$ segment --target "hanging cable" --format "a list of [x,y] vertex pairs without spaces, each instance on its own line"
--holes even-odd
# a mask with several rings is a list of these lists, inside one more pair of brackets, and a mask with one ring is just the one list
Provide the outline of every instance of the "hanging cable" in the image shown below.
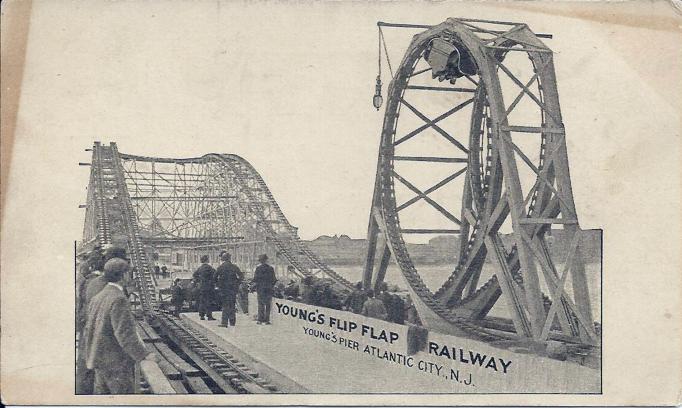
[[383,103],[383,98],[381,94],[382,83],[381,80],[381,60],[382,34],[381,29],[379,26],[378,39],[378,73],[376,78],[375,93],[372,100],[373,105],[378,111]]
[[379,27],[379,34],[380,40],[383,44],[384,52],[391,75],[391,77],[395,77],[394,76],[388,53],[384,35],[381,29],[381,27]]

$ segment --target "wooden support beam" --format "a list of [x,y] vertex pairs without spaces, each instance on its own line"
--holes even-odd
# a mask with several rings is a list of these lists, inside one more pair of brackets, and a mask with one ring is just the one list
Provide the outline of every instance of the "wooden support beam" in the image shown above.
[[467,148],[461,143],[440,127],[436,125],[434,121],[430,119],[412,105],[408,103],[405,99],[401,98],[401,103],[410,109],[412,112],[426,123],[428,124],[442,136],[447,140],[464,152],[468,154],[469,152]]
[[564,297],[565,289],[564,289],[566,280],[573,263],[574,256],[579,242],[580,234],[575,234],[569,249],[566,261],[560,278],[551,295],[552,303],[547,315],[546,320],[541,333],[540,340],[543,341],[548,338],[550,329],[558,309],[562,303],[561,298]]
[[514,83],[518,86],[547,114],[557,123],[561,123],[561,120],[555,116],[555,113],[551,110],[549,110],[547,106],[532,92],[505,66],[499,61],[495,60],[496,65],[501,68]]
[[579,222],[575,219],[550,218],[522,218],[518,220],[520,224],[530,225],[535,224],[576,224]]
[[174,390],[176,394],[188,394],[188,391],[181,380],[170,380],[169,382]]
[[[467,170],[467,167],[464,167],[451,175],[447,177],[428,189],[424,191],[424,194],[427,195],[445,185],[459,176]],[[419,194],[411,199],[400,205],[396,209],[396,211],[400,211],[423,198]]]
[[153,343],[162,342],[162,338],[158,334],[147,322],[143,321],[138,321],[138,330],[144,342]]
[[404,136],[392,143],[396,146],[410,139],[425,130],[451,115],[457,112],[462,109],[466,106],[474,101],[474,97],[463,102],[446,112],[432,120],[425,120],[426,124],[421,126]]
[[201,370],[194,367],[187,362],[179,356],[172,350],[171,350],[167,344],[158,342],[154,345],[165,359],[167,360],[186,377],[192,377],[201,375]]
[[186,380],[193,393],[198,394],[211,394],[213,393],[209,387],[206,384],[203,378],[199,377],[188,377]]
[[400,232],[408,234],[459,234],[461,230],[453,229],[401,229]]
[[531,49],[523,47],[519,48],[520,47],[505,47],[489,45],[484,46],[487,48],[499,50],[510,51],[520,51],[528,53],[533,52],[551,53],[554,52],[548,49],[533,48]]
[[384,282],[385,276],[391,256],[391,252],[390,250],[389,243],[385,242],[383,247],[382,256],[380,262],[379,269],[378,269],[373,283],[373,287],[376,293],[378,291],[382,283]]
[[527,133],[542,133],[561,134],[565,134],[565,129],[561,128],[539,127],[525,126],[499,126],[502,131],[516,132]]
[[394,177],[398,179],[402,183],[411,190],[417,194],[426,201],[433,207],[447,218],[452,221],[458,225],[461,225],[461,221],[457,218],[435,201],[429,197],[415,186],[394,171],[392,173]]
[[416,90],[439,91],[452,92],[456,92],[475,93],[476,89],[469,88],[449,87],[441,87],[427,86],[411,85],[407,85],[406,89]]
[[488,250],[492,252],[499,268],[501,272],[498,277],[498,281],[503,294],[505,295],[516,331],[519,336],[526,337],[532,337],[532,332],[531,325],[524,309],[521,299],[521,294],[517,293],[513,281],[507,262],[506,258],[501,247],[500,239],[496,234],[486,235],[485,244]]
[[469,158],[461,158],[439,157],[415,156],[393,156],[393,160],[398,161],[407,161],[430,162],[453,163],[467,163]]
[[175,394],[176,392],[156,362],[146,360],[142,360],[139,364],[141,374],[149,385],[153,394]]

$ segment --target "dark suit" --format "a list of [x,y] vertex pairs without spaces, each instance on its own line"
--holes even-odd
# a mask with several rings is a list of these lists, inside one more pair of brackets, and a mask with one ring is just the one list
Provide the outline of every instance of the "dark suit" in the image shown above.
[[85,354],[87,367],[95,371],[95,379],[94,394],[128,394],[134,392],[134,364],[146,357],[148,351],[136,331],[136,324],[127,299],[124,295],[122,290],[112,285],[108,285],[89,302],[85,333]]
[[193,277],[198,283],[199,287],[198,302],[198,311],[201,318],[205,315],[210,319],[212,319],[212,308],[211,304],[214,297],[215,281],[214,282],[215,269],[207,263],[204,263],[194,272]]
[[94,393],[94,372],[86,367],[84,351],[84,330],[87,318],[87,306],[94,296],[103,289],[107,282],[101,274],[91,273],[83,279],[79,286],[77,297],[78,301],[77,320],[77,329],[80,334],[80,349],[77,356],[76,377],[76,394],[83,395],[88,395]]
[[222,305],[222,315],[221,324],[234,326],[236,322],[235,303],[240,284],[243,278],[243,274],[237,266],[226,260],[216,269],[216,284],[220,294]]
[[171,288],[171,295],[172,293],[171,303],[173,306],[174,310],[173,312],[174,316],[178,317],[183,305],[184,301],[184,296],[182,287],[178,284],[174,284]]
[[273,295],[273,289],[276,282],[277,281],[274,270],[269,264],[260,264],[255,271],[253,281],[257,294],[258,304],[258,322],[269,322],[272,297]]

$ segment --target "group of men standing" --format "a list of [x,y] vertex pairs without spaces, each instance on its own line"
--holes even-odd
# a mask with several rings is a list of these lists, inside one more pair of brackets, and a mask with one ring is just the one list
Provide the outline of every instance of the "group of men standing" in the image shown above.
[[95,248],[81,264],[77,278],[76,297],[77,312],[76,321],[79,343],[76,372],[76,394],[129,394],[134,392],[134,373],[135,363],[145,359],[157,361],[158,357],[147,349],[137,333],[135,320],[128,301],[128,294],[122,280],[131,267],[123,248],[109,247],[104,249]]
[[399,295],[388,292],[388,285],[384,282],[379,286],[377,294],[373,289],[363,290],[361,281],[357,283],[354,291],[347,297],[345,305],[347,310],[370,317],[380,319],[399,324],[405,324],[406,317],[410,324],[419,324],[415,308],[408,296],[407,303]]
[[[244,279],[244,275],[238,266],[231,262],[231,255],[224,250],[220,255],[221,263],[216,270],[210,265],[208,254],[200,257],[201,266],[193,273],[193,277],[198,286],[198,311],[201,320],[217,320],[213,317],[211,304],[217,292],[222,308],[221,327],[236,326],[236,302],[240,287]],[[276,279],[274,268],[267,263],[268,259],[267,254],[262,254],[258,259],[260,264],[255,270],[252,282],[252,290],[256,291],[258,302],[258,311],[257,324],[270,324],[270,310]]]

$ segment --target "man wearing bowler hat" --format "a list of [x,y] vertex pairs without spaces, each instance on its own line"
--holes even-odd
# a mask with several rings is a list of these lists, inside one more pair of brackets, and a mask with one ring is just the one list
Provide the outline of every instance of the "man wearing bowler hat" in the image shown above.
[[255,270],[253,281],[257,293],[258,307],[258,319],[257,324],[270,324],[270,312],[274,286],[277,281],[273,267],[267,264],[268,256],[265,254],[261,254],[258,259],[260,264]]

